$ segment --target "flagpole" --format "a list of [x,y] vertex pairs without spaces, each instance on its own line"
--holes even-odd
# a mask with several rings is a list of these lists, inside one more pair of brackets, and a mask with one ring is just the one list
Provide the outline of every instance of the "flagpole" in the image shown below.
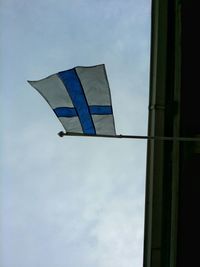
[[137,139],[152,140],[169,141],[190,141],[200,142],[200,138],[190,137],[174,137],[156,136],[152,136],[134,135],[110,135],[96,134],[98,135],[89,134],[73,133],[67,132],[65,133],[62,131],[57,134],[61,137],[66,136],[72,136],[89,137],[95,137],[112,138],[116,138],[133,139]]

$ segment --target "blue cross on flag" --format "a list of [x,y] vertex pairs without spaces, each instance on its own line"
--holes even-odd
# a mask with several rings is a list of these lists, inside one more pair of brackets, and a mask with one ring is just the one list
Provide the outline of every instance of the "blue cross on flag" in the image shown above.
[[28,81],[45,99],[51,107],[62,124],[67,133],[73,133],[95,135],[116,135],[114,121],[109,85],[104,64],[90,67],[76,67],[72,69],[60,72],[38,81]]

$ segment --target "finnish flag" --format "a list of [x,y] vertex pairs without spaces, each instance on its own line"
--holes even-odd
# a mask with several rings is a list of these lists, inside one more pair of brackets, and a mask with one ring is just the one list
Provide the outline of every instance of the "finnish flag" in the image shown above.
[[111,96],[108,81],[104,64],[90,67],[76,67],[72,69],[60,72],[38,81],[28,81],[45,99],[51,107],[62,124],[67,133],[71,133],[95,135],[116,135],[113,115],[113,111],[111,103]]

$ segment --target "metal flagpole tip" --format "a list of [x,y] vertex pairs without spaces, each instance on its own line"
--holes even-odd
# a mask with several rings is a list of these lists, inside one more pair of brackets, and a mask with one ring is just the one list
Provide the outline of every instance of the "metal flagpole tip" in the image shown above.
[[61,137],[62,137],[66,134],[62,131],[57,134]]

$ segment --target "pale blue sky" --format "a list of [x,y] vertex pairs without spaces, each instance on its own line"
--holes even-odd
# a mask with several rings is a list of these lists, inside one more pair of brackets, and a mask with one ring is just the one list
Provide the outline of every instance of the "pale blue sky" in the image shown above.
[[26,81],[40,79],[57,72],[79,65],[87,66],[105,63],[111,90],[117,134],[138,134],[145,135],[147,131],[150,25],[150,0],[41,0],[0,0],[0,54],[1,58],[0,87],[1,136],[0,197],[0,266],[5,267],[130,267],[142,267],[145,175],[146,169],[146,141],[71,137],[59,138],[56,133],[64,129],[44,100]]

